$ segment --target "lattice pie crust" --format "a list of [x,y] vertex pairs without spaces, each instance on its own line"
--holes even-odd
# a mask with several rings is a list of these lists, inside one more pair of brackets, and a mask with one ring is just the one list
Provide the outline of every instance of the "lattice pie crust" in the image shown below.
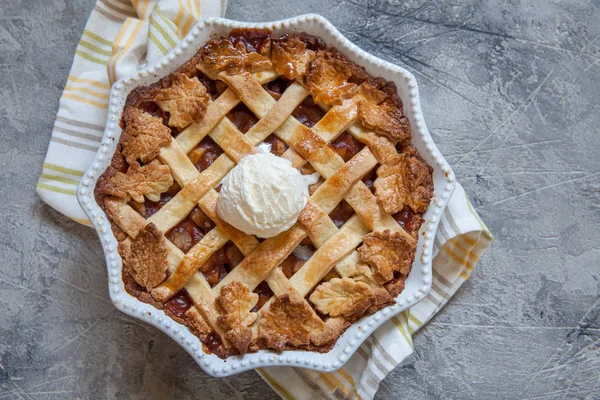
[[[402,110],[402,103],[393,84],[372,76],[319,39],[303,33],[273,38],[268,30],[235,29],[228,36],[211,40],[190,60],[172,74],[150,86],[136,88],[127,99],[121,124],[124,131],[112,163],[96,184],[95,198],[110,218],[124,264],[123,277],[127,291],[141,300],[160,308],[199,337],[207,350],[223,357],[266,349],[301,349],[327,352],[352,321],[390,305],[402,290],[415,256],[417,234],[433,193],[432,170],[410,144],[410,125]],[[258,152],[260,143],[269,143],[272,153],[287,159],[304,174],[317,172],[322,178],[310,188],[310,199],[292,228],[265,241],[239,231],[220,219],[216,212],[220,180],[244,157]]]

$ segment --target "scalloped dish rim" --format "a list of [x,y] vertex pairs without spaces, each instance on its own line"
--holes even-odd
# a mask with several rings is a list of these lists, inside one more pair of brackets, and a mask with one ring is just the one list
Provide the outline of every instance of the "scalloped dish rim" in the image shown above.
[[[430,291],[432,280],[432,258],[434,237],[441,217],[455,188],[454,173],[433,142],[423,119],[416,79],[409,71],[378,58],[362,50],[347,39],[325,18],[315,14],[309,14],[274,22],[248,23],[219,18],[212,18],[199,22],[179,44],[159,61],[136,72],[133,76],[119,80],[111,88],[106,126],[100,147],[77,189],[77,199],[99,235],[106,259],[109,282],[109,293],[112,301],[119,310],[125,313],[159,328],[184,348],[207,374],[216,377],[224,377],[259,367],[276,366],[295,366],[326,372],[338,369],[354,354],[362,343],[381,325],[424,298]],[[94,198],[94,189],[97,179],[107,168],[116,149],[121,132],[119,123],[126,96],[137,86],[150,84],[167,75],[189,59],[208,39],[228,32],[234,28],[269,28],[275,35],[303,31],[321,38],[372,74],[396,83],[399,93],[404,105],[404,111],[411,123],[413,134],[412,144],[418,149],[422,156],[434,169],[434,196],[426,213],[419,234],[416,256],[404,290],[396,298],[396,303],[362,318],[350,326],[338,339],[334,347],[327,353],[293,350],[280,353],[266,350],[222,359],[213,354],[205,353],[201,341],[184,326],[174,321],[162,311],[140,301],[125,290],[122,278],[122,260],[117,251],[117,241],[112,232],[109,220]]]

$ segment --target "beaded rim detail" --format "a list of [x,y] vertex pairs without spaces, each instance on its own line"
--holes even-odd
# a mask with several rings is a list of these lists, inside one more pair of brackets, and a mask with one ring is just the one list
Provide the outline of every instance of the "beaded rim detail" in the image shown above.
[[[276,365],[283,366],[300,366],[320,371],[332,371],[338,369],[351,357],[370,334],[389,319],[423,299],[431,288],[432,276],[431,267],[434,238],[440,218],[455,188],[454,173],[433,142],[422,115],[416,79],[409,71],[378,58],[362,50],[348,40],[327,19],[315,14],[308,14],[282,21],[259,23],[247,23],[218,18],[212,18],[199,22],[173,50],[157,62],[114,84],[110,93],[110,107],[103,139],[94,160],[78,186],[77,195],[79,203],[93,224],[100,238],[105,253],[109,278],[109,294],[114,305],[123,312],[159,328],[184,348],[207,374],[216,377],[224,377],[256,368]],[[233,28],[267,28],[272,30],[274,35],[303,31],[323,39],[329,44],[334,46],[351,60],[365,67],[371,74],[396,83],[405,108],[405,113],[415,128],[413,143],[423,157],[434,169],[434,198],[424,217],[424,222],[419,233],[416,257],[404,291],[396,297],[396,304],[364,317],[351,326],[340,336],[332,350],[327,353],[319,353],[300,350],[286,351],[279,354],[264,350],[239,356],[232,356],[224,360],[213,354],[204,354],[200,340],[185,327],[174,322],[160,310],[141,302],[125,291],[121,276],[122,260],[116,249],[117,241],[109,227],[108,219],[95,200],[92,190],[98,178],[107,168],[116,149],[121,130],[116,122],[120,120],[123,105],[128,94],[137,86],[152,83],[157,79],[166,76],[190,58],[207,41],[216,35],[225,35]]]

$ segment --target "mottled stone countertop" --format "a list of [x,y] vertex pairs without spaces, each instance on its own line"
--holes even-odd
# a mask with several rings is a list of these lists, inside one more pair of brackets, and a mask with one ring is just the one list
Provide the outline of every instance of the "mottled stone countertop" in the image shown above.
[[[396,0],[230,0],[227,17],[242,20],[274,20],[309,12],[321,13],[361,48],[413,71],[419,82],[425,118],[436,142],[496,239],[472,276],[440,314],[415,337],[415,352],[382,383],[377,399],[420,398],[500,399],[519,398],[552,399],[600,399],[600,2],[596,0],[569,1],[461,0],[448,1]],[[163,333],[117,311],[109,301],[105,265],[97,235],[90,229],[70,221],[41,202],[35,192],[60,95],[65,84],[76,44],[93,5],[93,0],[0,0],[0,213],[3,221],[0,225],[0,399],[129,398],[273,399],[277,397],[253,371],[226,379],[215,379],[204,374],[184,351]]]

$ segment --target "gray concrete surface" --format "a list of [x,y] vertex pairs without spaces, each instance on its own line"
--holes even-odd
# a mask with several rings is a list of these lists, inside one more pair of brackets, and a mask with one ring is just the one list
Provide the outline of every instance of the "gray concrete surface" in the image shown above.
[[[434,321],[415,337],[415,353],[384,381],[376,398],[455,399],[600,399],[600,265],[600,1],[527,1],[315,0],[291,1],[231,0],[226,16],[242,20],[272,20],[313,11],[324,15],[360,47],[411,70],[419,80],[425,118],[438,146],[448,159],[496,240],[469,280]],[[227,379],[213,379],[204,374],[184,351],[162,333],[116,311],[107,298],[107,274],[96,233],[59,215],[37,199],[34,188],[46,149],[54,117],[77,42],[94,1],[90,0],[0,0],[0,216],[0,399],[133,398],[273,399],[277,398],[253,371]]]

